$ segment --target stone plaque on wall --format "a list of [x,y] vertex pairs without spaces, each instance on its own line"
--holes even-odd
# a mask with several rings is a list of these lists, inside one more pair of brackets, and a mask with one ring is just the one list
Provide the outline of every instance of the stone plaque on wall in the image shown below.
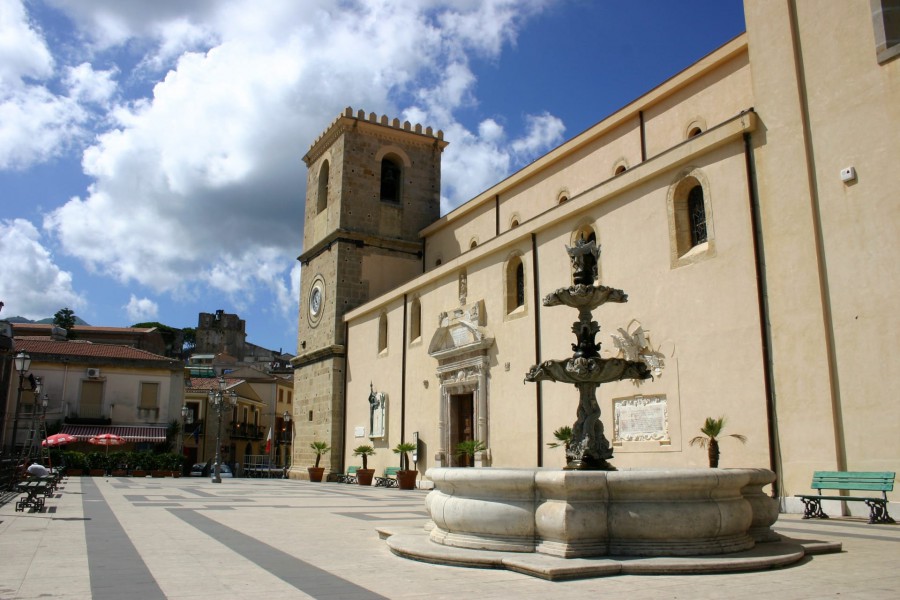
[[629,398],[617,399],[613,400],[614,420],[614,443],[642,441],[656,441],[662,443],[670,442],[669,435],[668,408],[665,396],[636,396]]

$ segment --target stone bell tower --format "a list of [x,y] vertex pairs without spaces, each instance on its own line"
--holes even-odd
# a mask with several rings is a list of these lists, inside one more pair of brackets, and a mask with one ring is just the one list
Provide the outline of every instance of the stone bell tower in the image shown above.
[[303,158],[308,168],[303,250],[298,259],[302,264],[297,356],[294,360],[294,409],[295,437],[291,478],[307,478],[306,467],[314,465],[315,456],[309,446],[312,441],[326,441],[333,451],[322,458],[321,466],[332,472],[343,471],[343,425],[346,352],[343,314],[422,273],[423,267],[423,246],[418,232],[436,220],[440,212],[441,153],[446,145],[441,132],[371,113],[357,112],[348,107],[314,143]]

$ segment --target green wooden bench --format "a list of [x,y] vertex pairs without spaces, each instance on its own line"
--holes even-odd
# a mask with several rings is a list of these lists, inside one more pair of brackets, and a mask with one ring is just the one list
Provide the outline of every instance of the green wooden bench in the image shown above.
[[346,473],[340,474],[337,475],[337,483],[357,483],[357,479],[356,475],[357,471],[362,468],[359,466],[351,466],[347,468]]
[[[805,505],[803,519],[816,518],[829,518],[822,509],[821,500],[854,501],[860,501],[865,503],[870,509],[869,523],[892,523],[896,522],[888,515],[886,491],[892,491],[894,486],[895,472],[847,472],[815,471],[810,488],[817,490],[817,494],[796,494]],[[822,489],[827,490],[856,491],[880,491],[883,497],[864,496],[822,495]]]
[[399,467],[386,467],[383,476],[375,478],[375,486],[390,487],[398,487],[398,482],[396,478],[397,473],[401,470]]

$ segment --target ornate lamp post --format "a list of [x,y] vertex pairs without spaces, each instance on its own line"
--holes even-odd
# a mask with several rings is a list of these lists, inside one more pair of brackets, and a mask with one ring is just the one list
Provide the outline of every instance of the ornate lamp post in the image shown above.
[[285,411],[282,416],[283,418],[284,427],[287,431],[287,435],[282,435],[282,440],[288,444],[284,464],[284,476],[287,477],[288,461],[292,456],[292,438],[293,431],[291,421],[291,412]]
[[19,374],[19,380],[17,390],[16,404],[10,448],[11,452],[15,450],[17,434],[18,423],[20,411],[21,397],[25,375],[30,368],[31,362],[31,358],[25,351],[21,351],[14,357],[14,365],[16,370]]
[[221,459],[221,452],[220,454],[221,442],[222,414],[229,408],[236,406],[237,402],[237,393],[233,390],[227,391],[227,384],[224,377],[220,376],[218,380],[218,390],[208,392],[208,399],[212,408],[217,412],[218,422],[216,440],[216,448],[213,483],[221,483],[220,467]]
[[182,423],[180,445],[180,452],[183,458],[184,454],[185,430],[187,424],[192,424],[193,420],[193,416],[192,411],[187,405],[183,405],[181,409]]

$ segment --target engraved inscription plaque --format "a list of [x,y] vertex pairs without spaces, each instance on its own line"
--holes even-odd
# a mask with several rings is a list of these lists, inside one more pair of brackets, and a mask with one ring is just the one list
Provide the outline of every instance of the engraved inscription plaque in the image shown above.
[[637,396],[632,398],[618,399],[613,401],[614,415],[614,440],[618,442],[641,441],[654,441],[665,442],[669,441],[667,401],[664,396]]

